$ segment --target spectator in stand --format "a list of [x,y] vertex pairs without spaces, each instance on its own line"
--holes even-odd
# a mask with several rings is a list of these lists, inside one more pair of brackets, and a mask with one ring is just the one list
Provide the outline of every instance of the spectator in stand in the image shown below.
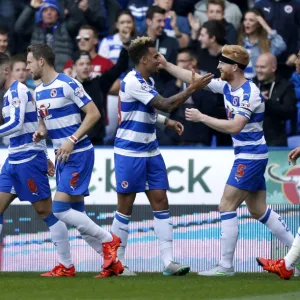
[[[60,11],[56,0],[44,0],[43,2],[40,0],[31,0],[30,5],[25,8],[17,20],[14,27],[16,33],[21,34],[32,34],[30,44],[48,44],[53,50],[56,56],[55,67],[58,72],[62,72],[64,64],[67,60],[71,59],[74,52],[74,45],[72,36],[72,32],[77,28],[76,21],[70,17],[63,21],[61,20]],[[38,17],[34,25],[34,16],[36,12]]]
[[[89,25],[83,25],[80,29],[76,38],[77,44],[80,52],[85,51],[83,52],[88,52],[91,58],[92,62],[92,70],[90,76],[93,78],[97,76],[101,76],[105,72],[111,68],[113,64],[110,60],[97,54],[96,49],[97,44],[98,46],[98,33],[95,28]],[[63,72],[70,76],[76,76],[76,74],[72,74],[72,66],[73,62],[71,58],[65,63]]]
[[186,17],[182,16],[177,16],[175,12],[171,10],[173,5],[173,0],[154,0],[154,4],[158,6],[166,11],[165,25],[164,30],[165,32],[168,36],[176,38],[178,40],[180,48],[184,48],[188,46],[189,42],[190,28],[189,23]]
[[254,8],[247,11],[244,17],[244,20],[239,32],[238,40],[238,44],[246,48],[250,56],[250,62],[245,71],[245,78],[251,79],[255,77],[255,68],[256,62],[260,54],[268,52],[272,52],[275,56],[279,56],[286,49],[286,45],[284,41],[280,35],[268,25],[264,18],[263,13],[258,9]]
[[[142,35],[150,37],[155,43],[157,51],[166,57],[167,61],[171,62],[176,64],[177,54],[179,48],[178,41],[174,38],[167,36],[164,31],[165,23],[165,15],[166,11],[158,6],[153,6],[148,9],[146,16],[147,29]],[[156,90],[160,93],[162,93],[167,85],[168,81],[172,80],[175,78],[164,71],[161,71],[156,75],[152,77],[155,81]]]
[[127,50],[123,49],[117,62],[111,69],[106,72],[100,77],[98,76],[92,79],[90,77],[90,73],[92,69],[92,64],[91,59],[88,52],[83,52],[79,53],[75,60],[73,67],[75,71],[76,75],[76,79],[81,82],[86,92],[88,93],[95,103],[101,114],[101,118],[100,119],[88,134],[91,141],[94,145],[103,145],[103,141],[105,136],[105,101],[107,94],[113,83],[128,67],[128,57]]
[[26,58],[25,54],[20,54],[13,56],[11,61],[12,75],[13,78],[24,84],[26,84],[26,82],[29,76],[28,77],[28,72],[26,69]]
[[[238,30],[240,26],[242,17],[242,13],[237,5],[226,0],[224,0],[225,4],[224,17],[226,21],[234,25],[235,29]],[[194,15],[200,22],[202,24],[208,20],[207,11],[207,0],[202,0],[197,3],[196,2],[195,8]]]
[[[206,98],[208,91],[198,90],[183,104],[177,109],[170,114],[170,118],[182,123],[184,126],[184,133],[180,136],[166,127],[165,132],[173,142],[172,145],[193,145],[210,146],[212,139],[212,130],[202,123],[193,123],[185,120],[185,108],[196,108],[205,114],[212,115],[214,111],[214,103]],[[187,48],[185,49],[180,49],[177,56],[177,65],[182,68],[188,70],[197,70],[198,61],[197,60],[197,54]],[[186,89],[187,84],[177,79],[168,85],[167,91],[166,91],[163,96],[168,97],[172,96]]]
[[122,47],[124,41],[126,40],[128,30],[130,33],[132,39],[136,34],[136,28],[135,21],[133,16],[129,10],[124,10],[119,13],[116,21],[115,26],[117,32],[113,35],[107,37],[102,40],[99,47],[98,54],[105,58],[110,59],[114,64],[118,60]]
[[298,102],[300,103],[300,51],[299,49],[295,63],[296,69],[294,73],[292,74],[291,81],[293,84],[295,88],[296,97]]
[[137,32],[144,32],[146,29],[146,15],[147,11],[153,4],[153,0],[129,0],[128,7],[135,19],[136,26]]
[[[225,29],[223,25],[220,21],[212,20],[205,22],[202,27],[199,34],[199,30],[200,26],[198,21],[194,18],[190,18],[190,23],[192,28],[191,43],[192,48],[198,56],[198,69],[200,74],[212,73],[218,78],[220,77],[220,73],[218,69],[219,60],[221,56],[222,48],[225,43]],[[227,119],[224,103],[223,96],[219,94],[215,94],[209,91],[202,91],[201,95],[204,97],[214,105],[214,109],[213,116],[222,119]],[[216,131],[212,133],[216,136],[216,141],[218,146],[232,146],[231,136],[227,135]]]
[[288,80],[293,72],[294,64],[296,57],[297,52],[300,47],[300,0],[260,0],[254,6],[262,10],[266,20],[273,29],[277,30],[278,34],[282,37],[285,42],[287,46],[286,50],[278,57],[278,67],[281,75]]
[[[257,77],[252,80],[256,83],[260,90],[265,102],[265,114],[263,128],[267,146],[287,146],[286,121],[296,119],[296,102],[295,91],[292,83],[281,77],[278,73],[276,76],[277,64],[277,59],[272,53],[268,52],[259,56],[256,63],[256,71]],[[292,132],[295,133],[295,128]]]
[[4,54],[10,55],[8,50],[9,40],[8,32],[5,29],[1,28],[0,29],[0,52],[2,53],[6,53]]
[[[226,44],[233,44],[233,45],[237,43],[237,32],[235,28],[231,23],[227,22],[225,18],[224,17],[225,4],[224,0],[208,0],[207,3],[207,14],[208,20],[217,20],[221,22],[222,22],[226,32]],[[189,20],[192,16],[190,12],[189,16]]]

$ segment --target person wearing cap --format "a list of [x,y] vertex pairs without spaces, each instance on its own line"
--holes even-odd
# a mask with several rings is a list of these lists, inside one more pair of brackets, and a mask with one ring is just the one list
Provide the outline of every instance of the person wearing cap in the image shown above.
[[[251,81],[245,78],[244,71],[249,62],[249,55],[246,49],[238,45],[224,45],[218,67],[222,78],[212,80],[207,86],[212,92],[223,94],[228,120],[221,120],[207,115],[194,108],[186,109],[185,116],[188,121],[200,122],[214,129],[231,135],[234,149],[235,159],[221,199],[219,207],[221,223],[221,259],[217,265],[206,271],[197,274],[203,276],[235,276],[233,261],[238,238],[238,227],[237,208],[245,201],[251,216],[267,226],[270,231],[290,249],[292,245],[294,237],[282,218],[270,208],[266,207],[266,185],[264,175],[268,161],[268,148],[264,137],[263,126],[265,103],[258,87]],[[164,58],[160,55],[160,63],[161,67],[184,82],[189,83],[192,72],[166,62]]]
[[[42,1],[38,0],[31,0],[30,5],[25,7],[15,24],[14,29],[17,34],[23,35],[27,35],[31,34],[30,44],[47,44],[52,48],[55,54],[55,67],[58,72],[62,72],[65,61],[71,59],[75,49],[74,39],[72,37],[72,28],[76,27],[76,32],[73,34],[76,35],[78,28],[75,26],[76,20],[69,18],[64,21],[63,22],[60,9],[56,0],[46,0]],[[36,13],[36,23],[32,24]]]
[[102,116],[92,129],[88,134],[89,137],[93,145],[103,145],[103,140],[105,136],[105,121],[106,101],[105,101],[108,92],[115,80],[119,78],[122,73],[128,68],[128,57],[127,50],[123,47],[118,60],[116,64],[110,69],[101,75],[91,79],[90,75],[92,70],[92,60],[90,56],[89,52],[82,52],[78,53],[74,60],[73,68],[76,75],[76,79],[82,84],[85,90],[93,100],[96,105]]

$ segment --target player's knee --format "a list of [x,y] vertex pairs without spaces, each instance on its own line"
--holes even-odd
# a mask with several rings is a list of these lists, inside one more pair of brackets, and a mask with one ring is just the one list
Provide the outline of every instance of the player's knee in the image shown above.
[[50,209],[43,208],[39,208],[37,209],[36,210],[36,211],[40,218],[44,219],[45,218],[51,214],[52,212],[52,210]]
[[219,212],[233,211],[236,210],[235,205],[230,202],[230,200],[225,197],[222,197],[221,201],[219,205]]
[[163,197],[158,197],[154,200],[151,201],[151,205],[154,211],[164,210],[168,209],[168,201],[167,196],[161,196]]
[[249,208],[249,212],[251,216],[251,217],[257,220],[261,218],[264,214],[265,213],[263,210],[263,212],[255,210],[250,210]]

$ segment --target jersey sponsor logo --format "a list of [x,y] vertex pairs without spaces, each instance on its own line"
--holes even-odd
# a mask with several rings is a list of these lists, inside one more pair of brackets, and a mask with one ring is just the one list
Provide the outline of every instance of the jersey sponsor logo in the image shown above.
[[263,10],[268,12],[269,14],[271,11],[271,7],[264,7]]
[[77,87],[74,92],[75,96],[80,97],[78,98],[83,98],[85,94],[83,88],[81,87]]
[[34,180],[35,179],[28,179],[27,183],[28,185],[28,187],[30,191],[32,194],[33,195],[39,196],[38,195],[38,188]]
[[243,100],[240,105],[240,107],[248,109],[250,109],[250,105],[249,101],[245,100]]
[[271,164],[267,166],[267,168],[266,172],[267,172],[269,178],[274,182],[280,183],[282,187],[282,191],[287,200],[293,204],[300,204],[300,167],[299,165],[292,168],[287,171],[283,174],[281,175],[277,175],[274,170],[276,168],[281,167],[277,164]]
[[56,89],[52,89],[50,93],[50,96],[53,98],[57,96],[57,90]]
[[13,98],[12,102],[10,103],[16,108],[20,107],[21,102],[19,98]]
[[152,88],[146,83],[142,83],[141,86],[141,88],[147,92],[150,92]]
[[123,189],[127,189],[129,185],[127,181],[123,181],[121,182],[121,186]]
[[289,14],[293,12],[293,7],[291,5],[287,5],[284,7],[284,11]]
[[42,118],[48,120],[46,119],[50,119],[52,116],[53,115],[49,114],[50,103],[46,104],[41,104],[38,108],[39,113]]
[[70,183],[70,186],[72,190],[76,190],[74,189],[78,186],[78,182],[80,175],[80,174],[76,172],[72,172],[72,177],[69,183]]

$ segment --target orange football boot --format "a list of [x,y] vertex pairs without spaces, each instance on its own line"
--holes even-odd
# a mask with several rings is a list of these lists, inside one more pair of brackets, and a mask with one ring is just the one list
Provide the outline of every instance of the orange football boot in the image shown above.
[[256,259],[259,265],[263,267],[263,269],[271,273],[275,273],[283,279],[288,280],[290,279],[294,272],[294,270],[288,270],[286,269],[285,260],[283,259],[274,260],[257,257]]
[[116,263],[117,254],[117,250],[119,247],[121,243],[121,241],[119,237],[113,234],[112,233],[113,240],[110,242],[108,242],[102,243],[103,251],[104,264],[102,266],[103,269],[108,269],[115,261]]
[[114,263],[107,269],[103,269],[95,278],[104,278],[114,276],[118,276],[118,275],[123,273],[124,269],[124,268],[120,260],[118,260],[118,261]]
[[72,264],[70,268],[66,268],[63,264],[60,264],[56,266],[50,271],[42,274],[40,274],[40,276],[45,277],[74,277],[75,275],[76,274],[74,264],[73,266]]

